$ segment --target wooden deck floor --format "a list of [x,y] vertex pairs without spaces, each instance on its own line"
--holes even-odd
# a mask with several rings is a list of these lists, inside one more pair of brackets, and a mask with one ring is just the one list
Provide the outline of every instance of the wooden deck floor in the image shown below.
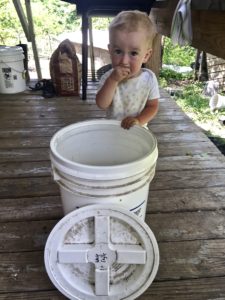
[[[150,128],[155,134],[158,140],[159,156],[156,176],[151,184],[146,221],[155,233],[160,249],[160,266],[156,279],[149,289],[139,299],[161,300],[165,299],[192,300],[225,300],[225,158],[193,122],[178,108],[176,103],[162,90],[160,110],[155,120],[151,123]],[[104,112],[98,110],[93,101],[94,92],[90,86],[88,101],[84,102],[73,97],[45,99],[36,92],[29,92],[12,95],[0,95],[0,221],[0,300],[29,299],[38,300],[57,299],[65,299],[52,285],[46,274],[43,259],[43,250],[49,232],[63,215],[61,206],[58,186],[54,183],[50,173],[49,142],[55,132],[66,125],[89,118],[104,118]]]

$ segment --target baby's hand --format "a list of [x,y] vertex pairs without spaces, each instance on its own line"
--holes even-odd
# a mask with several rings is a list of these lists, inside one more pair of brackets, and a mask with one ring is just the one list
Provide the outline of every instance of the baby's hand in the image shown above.
[[130,68],[127,66],[117,66],[117,68],[116,66],[111,74],[111,78],[117,82],[120,82],[128,77],[130,73]]
[[126,118],[122,120],[121,125],[124,129],[128,129],[135,125],[139,125],[140,123],[138,119],[139,118],[131,117],[126,117]]

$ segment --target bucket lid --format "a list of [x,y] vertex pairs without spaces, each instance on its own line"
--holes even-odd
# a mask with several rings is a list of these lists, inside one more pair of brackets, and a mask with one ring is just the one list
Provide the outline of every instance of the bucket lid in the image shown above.
[[0,45],[0,56],[10,56],[14,55],[13,56],[18,54],[22,54],[23,52],[23,51],[22,47],[18,46],[10,46]]
[[95,299],[108,299],[113,300],[128,299],[132,300],[138,297],[147,289],[154,279],[158,270],[159,260],[159,252],[157,243],[153,233],[147,225],[139,218],[134,214],[118,206],[106,205],[90,205],[73,211],[67,215],[57,223],[50,234],[45,247],[45,267],[50,278],[53,283],[64,295],[70,299],[88,300]]

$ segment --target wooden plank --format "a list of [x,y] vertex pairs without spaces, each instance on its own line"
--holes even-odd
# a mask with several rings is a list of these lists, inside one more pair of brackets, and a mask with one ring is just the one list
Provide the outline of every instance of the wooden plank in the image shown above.
[[28,148],[24,149],[24,148],[19,149],[13,148],[15,149],[0,149],[0,162],[5,162],[3,163],[10,162],[15,162],[20,161],[24,162],[29,161],[29,162],[36,161],[45,161],[49,159],[49,149],[47,148],[38,148],[32,149],[34,148]]
[[[159,243],[160,253],[161,260],[156,280],[172,280],[185,279],[204,278],[206,274],[208,278],[225,276],[225,249],[225,240],[219,240],[208,240],[176,242],[171,242]],[[52,289],[52,285],[49,280],[45,271],[42,251],[34,251],[35,252],[0,253],[0,292],[11,292],[20,291],[20,292]]]
[[[204,173],[200,170],[196,170],[193,172],[192,170],[180,171],[162,171],[158,171],[155,176],[151,184],[151,191],[156,190],[181,189],[196,189],[196,193],[199,188],[210,187],[224,187],[225,177],[225,169],[217,169],[213,170],[204,170]],[[0,198],[20,197],[39,196],[46,196],[57,195],[58,190],[56,185],[51,177],[46,176],[46,177],[13,178],[7,179],[1,179],[0,184],[1,193]]]
[[217,147],[212,143],[211,142],[206,140],[207,141],[193,143],[189,142],[169,143],[163,143],[163,142],[158,144],[159,155],[162,157],[169,156],[185,156],[192,157],[196,155],[203,156],[217,155],[221,155],[221,153]]
[[218,187],[203,187],[193,190],[193,188],[182,189],[152,190],[151,185],[147,204],[147,213],[156,212],[186,212],[193,211],[225,209],[225,191],[224,186]]
[[[202,210],[205,211],[225,209],[225,204],[224,200],[225,196],[225,189],[222,187],[212,187],[208,188],[203,188],[194,193],[192,189],[169,190],[153,191],[150,189],[147,205],[147,213],[157,213],[162,212],[166,213],[171,212],[189,212]],[[26,198],[27,197],[15,198],[10,198],[0,199],[1,210],[0,213],[0,221],[27,220],[42,220],[48,218],[53,219],[62,217],[61,199],[60,199],[59,193],[54,196],[42,196]]]
[[[46,124],[39,122],[39,126],[34,127],[30,127],[28,122],[27,121],[27,125],[23,127],[19,127],[19,125],[16,129],[13,125],[13,124],[0,129],[0,138],[16,137],[39,136],[51,136],[60,129],[65,126],[69,124],[70,124],[69,121],[58,120],[58,126],[56,122],[52,123],[51,125],[51,121],[56,119],[51,119],[49,125],[47,121],[46,120]],[[196,132],[200,131],[200,129],[192,123],[184,123],[178,124],[174,122],[175,123],[161,124],[154,124],[150,123],[149,127],[152,132],[156,134],[159,133],[171,133],[175,131],[180,132]],[[75,123],[76,121],[77,120],[71,119],[71,123]],[[8,124],[10,124],[9,121]],[[56,125],[53,124],[56,123]]]
[[50,137],[60,129],[63,128],[60,126],[42,126],[44,127],[34,128],[17,128],[13,129],[13,128],[0,129],[0,138],[6,138],[11,137],[9,138],[14,138],[21,137],[19,138],[28,137],[47,136],[51,136]]
[[[47,109],[43,109],[42,111],[35,111],[35,109],[30,110],[32,111],[24,112],[24,110],[20,112],[15,112],[11,110],[2,111],[1,109],[0,114],[0,116],[2,120],[16,119],[22,119],[26,120],[27,119],[48,118],[52,119],[53,118],[66,118],[64,117],[72,118],[76,114],[77,117],[83,117],[83,119],[93,117],[97,118],[105,116],[106,114],[104,110],[100,110],[98,109],[89,111],[84,108],[82,111],[81,109],[77,111],[76,108],[77,107],[73,107],[67,110],[62,109],[55,111],[47,111]],[[178,120],[176,119],[186,120],[190,120],[188,116],[186,115],[181,111],[175,110],[163,110],[158,112],[156,119],[160,119],[162,117],[166,117],[172,120]]]
[[159,243],[160,256],[161,260],[158,273],[156,277],[159,280],[178,279],[199,278],[208,277],[225,276],[225,239],[220,239],[218,240],[203,240],[183,242],[177,242]]
[[179,123],[176,122],[166,123],[165,122],[160,124],[159,122],[158,124],[155,122],[150,122],[149,127],[150,130],[155,134],[160,133],[179,132],[196,132],[201,131],[201,129],[191,122]]
[[216,169],[204,170],[204,173],[200,170],[196,170],[193,172],[192,170],[180,171],[158,171],[155,176],[151,184],[151,190],[156,190],[179,189],[184,188],[182,189],[191,188],[196,189],[196,193],[199,188],[209,187],[213,187],[220,186],[224,187],[225,179],[225,168],[221,169]]
[[59,292],[60,291],[54,290],[45,290],[47,291],[28,292],[12,293],[8,293],[0,294],[0,300],[24,300],[28,299],[37,300],[64,300],[68,299]]
[[[225,58],[223,49],[225,45],[224,30],[225,32],[225,11],[217,10],[219,11],[209,11],[192,11],[192,27],[197,29],[193,33],[193,39],[192,44],[194,48],[200,49],[219,57]],[[207,30],[205,25],[208,20],[211,20],[208,23]]]
[[104,113],[106,112],[98,110],[94,111],[87,112],[89,111],[82,111],[76,112],[75,107],[74,110],[66,111],[62,111],[58,110],[57,112],[45,112],[47,111],[39,112],[33,112],[29,113],[19,112],[15,113],[11,112],[6,113],[0,112],[0,118],[4,120],[11,119],[22,119],[26,120],[27,119],[52,118],[62,118],[68,116],[66,117],[72,118],[75,113],[78,117],[82,117],[83,119],[92,117],[99,118],[97,117],[102,117],[106,114]]
[[[14,101],[16,100],[11,101],[0,98],[0,102],[1,112],[14,112],[12,113],[21,112],[39,112],[48,111],[50,112],[59,110],[68,111],[72,109],[76,109],[78,111],[91,111],[102,110],[96,105],[95,100],[87,101],[89,102],[80,101],[68,100],[70,99],[52,100],[46,101],[34,99],[29,101],[22,99],[19,101]],[[167,110],[177,112],[182,112],[182,109],[177,105],[175,100],[170,99],[169,95],[166,97],[162,97],[159,99],[159,112],[164,111],[166,112]],[[165,101],[170,104],[168,106],[160,105],[162,103],[163,105]]]
[[181,122],[192,122],[190,118],[186,115],[182,114],[178,115],[172,115],[168,116],[167,114],[162,114],[159,116],[158,114],[150,123],[150,124],[154,124],[167,123],[178,122],[176,123]]
[[95,99],[91,97],[85,101],[84,101],[79,98],[72,96],[61,96],[59,97],[55,96],[51,98],[45,98],[41,95],[35,94],[36,95],[32,94],[20,93],[22,94],[1,94],[0,97],[0,107],[7,107],[11,105],[13,107],[18,107],[25,106],[29,107],[42,106],[44,107],[49,106],[55,107],[68,106],[96,106]]
[[[42,127],[47,126],[45,127],[58,126],[63,127],[67,125],[75,123],[80,121],[84,121],[84,120],[83,116],[78,116],[74,115],[73,117],[69,117],[65,116],[57,118],[47,118],[41,119],[43,118],[35,119],[27,118],[26,120],[24,119],[9,119],[1,120],[1,126],[5,128],[26,128],[30,127],[31,128],[38,127]],[[84,117],[88,120],[92,119],[95,119],[95,117],[90,115],[91,116],[88,115]]]
[[174,12],[178,2],[178,0],[170,0],[165,4],[167,4],[165,7],[161,8],[152,8],[150,14],[151,18],[155,21],[157,32],[163,35],[170,36],[170,31],[172,19]]
[[[224,30],[225,32],[225,11],[219,10],[215,11],[209,10],[193,10],[193,8],[191,12],[192,16],[192,23],[193,37],[191,45],[196,48],[212,54],[222,58],[225,58],[223,50],[225,45]],[[162,8],[151,8],[151,16],[155,21],[157,32],[163,35],[170,36],[171,32],[170,31],[173,16],[178,0],[168,0],[166,6]],[[208,22],[208,27],[204,26]]]
[[225,210],[219,210],[217,211],[198,211],[194,212],[172,213],[166,213],[148,214],[146,217],[146,222],[153,231],[155,235],[158,242],[181,241],[211,239],[224,239],[225,229]]
[[208,143],[212,143],[211,142],[205,134],[199,131],[200,132],[193,132],[195,133],[189,132],[173,132],[156,134],[157,142],[160,143],[173,143],[175,144],[181,142],[188,142],[192,143],[199,142],[203,142],[207,141]]
[[[0,222],[19,221],[24,221],[45,220],[49,219],[51,220],[55,219],[59,219],[63,217],[63,213],[61,201],[61,197],[58,195],[54,196],[41,197],[32,197],[28,198],[24,197],[18,198],[10,198],[0,199],[0,204],[1,208],[0,213]],[[15,223],[18,224],[20,223]]]
[[20,148],[44,148],[42,147],[48,148],[49,146],[50,141],[50,137],[33,137],[21,138],[17,137],[19,138],[6,138],[1,140],[0,149],[4,149],[15,148],[19,149]]
[[[179,281],[178,280],[166,281],[160,282],[154,281],[148,290],[142,295],[137,300],[175,300],[173,299],[182,300],[200,300],[207,299],[216,300],[225,298],[225,287],[224,283],[225,279],[224,277],[215,277],[215,278],[183,280]],[[31,292],[9,293],[0,294],[0,300],[22,300],[26,299],[39,300],[64,300],[68,299],[59,292],[60,291],[54,290],[48,290],[44,291],[36,292]]]
[[225,281],[225,277],[217,277],[213,278],[204,278],[188,280],[183,279],[179,281],[177,280],[158,282],[154,281],[148,290],[142,295],[137,299],[142,300],[176,300],[207,300],[211,299],[212,300],[223,300],[225,297],[225,287],[224,283]]
[[16,222],[0,223],[0,252],[5,253],[14,251],[18,252],[31,251],[36,251],[43,250],[48,236],[50,232],[59,220],[45,220],[43,221],[38,221]]
[[0,256],[1,263],[0,266],[0,293],[11,292],[28,291],[49,290],[53,289],[53,286],[49,279],[45,270],[44,264],[43,251],[36,251],[38,252],[6,253],[1,253]]
[[181,156],[163,157],[159,157],[157,162],[157,166],[156,170],[159,171],[168,171],[175,170],[173,171],[186,170],[195,170],[199,169],[203,170],[208,169],[216,169],[225,168],[225,157],[221,155],[215,156],[203,155],[205,156],[198,155],[194,155],[196,156]]
[[[219,169],[225,169],[225,156],[207,156],[209,155],[201,156],[197,155],[192,157],[188,156],[181,156],[163,157],[159,157],[157,163],[156,171],[167,171],[196,170]],[[25,177],[31,177],[51,176],[51,165],[50,160],[48,156],[46,156],[46,161],[29,161],[25,162],[23,159],[20,161],[14,162],[0,163],[0,178]]]
[[[91,116],[101,117],[106,115],[105,110],[101,110],[95,106],[90,106],[86,108],[85,106],[80,107],[73,105],[59,106],[61,107],[51,106],[52,107],[46,106],[28,106],[24,107],[24,106],[15,107],[11,108],[10,106],[6,109],[5,107],[1,108],[0,115],[3,120],[10,120],[17,119],[20,117],[24,117],[24,120],[35,118],[38,116],[42,117],[51,118],[49,119],[57,117],[62,118],[68,117],[69,118],[83,116],[85,119],[89,112]],[[168,107],[168,108],[161,107],[158,112],[156,118],[160,118],[162,116],[170,116],[170,118],[177,117],[183,117],[183,119],[189,121],[190,119],[182,110],[177,107],[173,108]],[[76,116],[75,115],[76,112]]]
[[51,177],[42,177],[38,178],[33,177],[35,178],[20,178],[2,179],[0,182],[0,189],[1,191],[0,198],[9,198],[13,197],[16,198],[20,197],[45,196],[58,196],[59,194],[59,190],[57,185],[53,180]]
[[27,162],[26,162],[21,161],[23,162],[14,162],[0,163],[0,178],[13,178],[18,177],[16,178],[23,177],[29,177],[34,176],[32,177],[50,176],[51,174],[51,166],[50,161]]
[[[160,213],[186,212],[207,211],[211,211],[225,209],[225,191],[224,187],[210,187],[202,188],[197,191],[193,191],[193,189],[160,190],[152,191],[150,185],[150,191],[147,204],[147,213]],[[0,199],[0,204],[1,208],[0,213],[0,221],[16,221],[33,220],[58,219],[63,216],[60,194],[53,196],[40,196],[36,197],[32,196],[29,198],[24,197],[16,198],[8,198]]]
[[88,99],[84,101],[76,98],[77,97],[55,97],[46,99],[39,95],[25,94],[25,93],[18,96],[19,94],[15,95],[9,94],[0,95],[0,107],[11,106],[41,106],[39,105],[48,106],[53,106],[57,107],[69,105],[73,106],[80,105],[96,105],[94,99]]
[[[173,144],[168,143],[165,145],[161,143],[158,145],[159,151],[159,157],[166,159],[166,157],[174,161],[175,157],[180,157],[189,161],[194,157],[198,157],[201,163],[202,159],[206,159],[210,157],[217,156],[222,157],[220,151],[216,148],[214,144],[205,142],[200,142],[197,144],[185,143]],[[49,160],[49,143],[46,147],[40,148],[32,148],[28,147],[20,148],[12,148],[0,149],[0,162],[27,161],[34,161]]]
[[58,112],[60,109],[64,112],[70,112],[71,110],[75,110],[75,109],[80,112],[91,112],[100,111],[100,109],[94,104],[84,104],[86,103],[81,104],[77,104],[75,105],[71,103],[66,105],[64,102],[63,105],[51,105],[48,103],[40,105],[33,105],[31,106],[27,105],[23,105],[17,106],[19,105],[13,105],[3,106],[1,109],[1,113],[6,114],[9,116],[7,117],[12,117],[18,113],[45,113],[49,113]]
[[[32,147],[30,148],[41,147],[49,147],[49,145],[50,139],[52,135],[50,136],[44,136],[28,137],[20,138],[22,137],[12,138],[6,138],[2,139],[0,146],[0,149],[13,148],[24,148]],[[177,132],[173,133],[161,133],[157,135],[156,136],[157,140],[159,144],[161,143],[165,144],[166,143],[170,143],[174,144],[182,142],[190,143],[191,142],[197,142],[199,143],[204,142],[213,143],[201,132],[197,132],[193,133],[187,132],[186,133],[180,132]]]
[[[146,217],[146,222],[153,231],[159,243],[188,241],[220,239],[224,239],[225,227],[225,210],[216,211],[197,212],[149,214]],[[6,253],[7,252],[11,252],[13,248],[18,252],[42,250],[44,247],[49,234],[58,221],[58,219],[54,220],[43,220],[14,222],[0,223],[0,252]]]
[[[28,114],[26,119],[21,119],[17,118],[15,119],[11,118],[7,119],[2,119],[1,122],[1,126],[5,128],[21,128],[32,127],[55,126],[61,126],[61,127],[78,122],[79,121],[83,121],[93,119],[98,119],[105,118],[106,114],[106,113],[102,111],[101,116],[92,114],[81,115],[74,113],[74,116],[69,116],[65,114],[64,115],[60,115],[59,114],[57,118],[51,118],[49,117],[32,119],[30,115],[29,116]],[[168,115],[161,115],[160,117],[158,116],[153,120],[150,122],[150,126],[153,124],[164,124],[164,123],[168,124],[172,123],[177,124],[180,122],[185,123],[190,123],[192,122],[189,117],[183,115],[179,115],[171,116],[172,117],[168,119]]]

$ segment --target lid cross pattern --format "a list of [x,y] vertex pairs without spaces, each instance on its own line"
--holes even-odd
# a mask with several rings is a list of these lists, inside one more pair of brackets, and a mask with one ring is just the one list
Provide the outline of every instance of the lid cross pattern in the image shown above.
[[95,295],[109,295],[109,288],[110,268],[112,264],[116,262],[120,264],[145,264],[146,260],[146,252],[141,246],[137,245],[112,245],[110,242],[110,216],[95,216],[95,242],[94,246],[90,248],[90,246],[86,244],[73,245],[65,245],[62,249],[58,250],[58,263],[91,263],[95,264]]
[[47,272],[54,285],[66,296],[70,299],[85,300],[106,300],[135,299],[145,291],[154,279],[158,269],[159,261],[159,257],[158,246],[153,233],[144,221],[136,216],[136,215],[117,205],[89,205],[71,212],[58,222],[50,234],[45,247],[45,264]]

